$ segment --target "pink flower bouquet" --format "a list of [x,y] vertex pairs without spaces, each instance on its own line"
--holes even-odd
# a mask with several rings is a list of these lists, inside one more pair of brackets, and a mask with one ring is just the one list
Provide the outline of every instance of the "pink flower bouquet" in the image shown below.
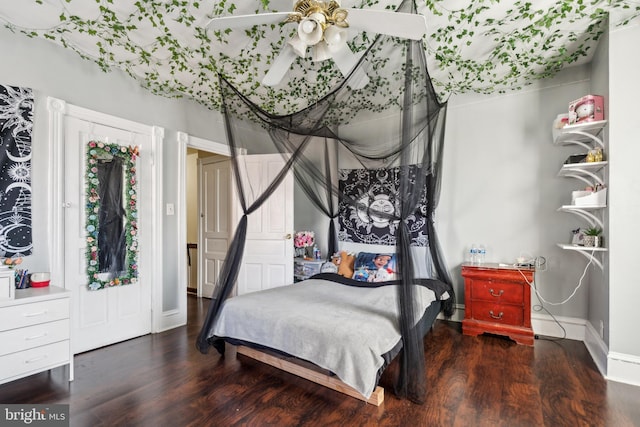
[[314,231],[300,231],[295,233],[294,242],[294,248],[301,248],[312,247],[314,244]]

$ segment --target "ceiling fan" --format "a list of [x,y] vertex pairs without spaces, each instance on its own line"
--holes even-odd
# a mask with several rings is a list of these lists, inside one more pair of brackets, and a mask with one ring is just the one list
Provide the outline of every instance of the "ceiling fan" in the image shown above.
[[[259,25],[267,25],[281,23],[298,23],[298,33],[288,42],[275,60],[262,81],[263,85],[273,86],[279,83],[297,57],[305,58],[308,47],[312,47],[312,61],[333,60],[341,72],[346,77],[359,60],[359,56],[352,52],[347,44],[347,28],[397,37],[420,40],[427,32],[425,15],[379,10],[348,8],[341,8],[340,0],[321,1],[313,0],[294,0],[293,11],[247,15],[243,15],[213,18],[206,25],[207,29],[215,30],[243,28]],[[357,90],[367,85],[369,79],[362,71],[359,76],[352,78],[350,85]]]

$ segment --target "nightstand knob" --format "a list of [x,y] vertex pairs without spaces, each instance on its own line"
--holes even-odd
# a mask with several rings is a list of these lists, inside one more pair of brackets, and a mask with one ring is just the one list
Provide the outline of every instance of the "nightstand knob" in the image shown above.
[[494,315],[493,310],[490,310],[489,313],[492,318],[495,319],[499,320],[502,319],[503,315],[503,312],[500,312],[498,316]]
[[489,291],[491,295],[491,296],[496,297],[500,297],[504,292],[505,291],[501,289],[498,294],[494,293],[494,291],[492,287]]

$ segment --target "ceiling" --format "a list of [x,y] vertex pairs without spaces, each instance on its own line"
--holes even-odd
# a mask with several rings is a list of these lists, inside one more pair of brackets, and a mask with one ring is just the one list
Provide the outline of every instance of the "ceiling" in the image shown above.
[[[224,75],[244,94],[268,111],[282,113],[298,111],[323,95],[343,77],[331,61],[313,62],[308,57],[296,60],[281,84],[268,88],[260,83],[270,64],[297,28],[291,24],[265,26],[215,33],[203,28],[212,17],[292,10],[293,0],[287,0],[21,0],[0,3],[0,21],[15,32],[31,37],[45,38],[73,50],[86,59],[94,61],[105,71],[121,69],[154,93],[170,97],[188,97],[212,109],[220,109],[217,73]],[[418,12],[426,16],[429,31],[423,41],[434,86],[443,100],[452,94],[469,92],[490,93],[519,89],[537,79],[550,76],[564,67],[589,61],[611,11],[613,25],[625,25],[639,17],[640,5],[637,0],[540,0],[532,1],[500,0],[416,0]],[[342,7],[350,7],[394,10],[402,0],[342,0]],[[354,52],[364,52],[376,35],[350,31],[349,45]]]

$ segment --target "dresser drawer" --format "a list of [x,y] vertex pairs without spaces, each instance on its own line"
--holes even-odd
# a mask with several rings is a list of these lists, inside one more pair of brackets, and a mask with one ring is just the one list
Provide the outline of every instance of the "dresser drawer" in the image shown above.
[[472,306],[473,318],[480,321],[485,321],[518,326],[524,326],[524,311],[523,307],[479,301],[473,301]]
[[17,305],[5,307],[0,311],[0,331],[4,331],[47,322],[69,318],[70,311],[68,298],[57,299]]
[[50,368],[70,363],[70,345],[68,340],[30,349],[23,351],[0,356],[0,379],[2,382],[34,373]]
[[523,285],[514,283],[499,281],[501,280],[478,280],[476,279],[471,282],[471,298],[475,300],[490,301],[492,302],[503,303],[522,304],[524,300],[524,289]]
[[68,318],[61,320],[0,332],[0,343],[2,343],[0,350],[0,356],[65,340],[69,340],[70,336],[70,322]]

